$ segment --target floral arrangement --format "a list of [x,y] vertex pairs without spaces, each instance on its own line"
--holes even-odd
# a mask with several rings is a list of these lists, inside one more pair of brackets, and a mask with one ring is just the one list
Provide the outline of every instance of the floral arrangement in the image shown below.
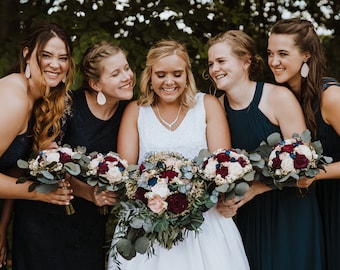
[[117,230],[114,236],[113,257],[117,258],[118,253],[126,259],[131,259],[138,253],[151,255],[155,252],[153,247],[156,241],[161,246],[169,249],[178,242],[183,240],[186,231],[194,231],[198,233],[200,227],[203,222],[203,212],[207,210],[205,206],[206,194],[203,180],[197,177],[198,170],[193,161],[185,158],[181,154],[172,152],[161,152],[157,153],[150,153],[140,165],[130,165],[128,169],[129,170],[130,178],[126,185],[128,201],[121,202],[121,209],[119,213],[119,220],[117,226]]
[[[79,161],[83,158],[84,154],[81,147],[73,150],[67,146],[59,147],[58,148],[42,150],[36,157],[26,161],[21,159],[16,162],[19,168],[30,170],[29,171],[30,176],[18,178],[17,183],[22,183],[28,180],[32,180],[34,182],[29,186],[29,191],[37,190],[38,192],[45,193],[53,191],[58,188],[58,182],[63,181],[67,172],[74,177],[80,174],[81,170],[79,163]],[[72,204],[66,205],[66,213],[69,215],[75,213]]]
[[282,140],[279,133],[274,133],[267,137],[267,143],[263,142],[257,151],[263,154],[266,161],[266,165],[262,173],[266,177],[271,179],[273,185],[280,189],[286,186],[291,186],[295,187],[298,179],[305,176],[311,178],[318,174],[320,169],[325,169],[324,164],[330,163],[332,159],[322,155],[323,150],[320,141],[311,142],[311,134],[309,130],[305,130],[301,136],[295,133],[293,134],[292,138]]
[[[125,194],[125,184],[128,179],[128,175],[129,175],[127,170],[128,164],[126,160],[120,158],[118,154],[111,151],[105,154],[94,152],[88,156],[89,160],[87,164],[84,172],[86,180],[89,185],[94,186],[98,185],[99,187],[97,191],[98,193],[104,190],[114,191],[121,195]],[[107,214],[108,212],[107,206],[102,206],[100,209],[102,214]]]
[[199,155],[195,160],[199,168],[199,173],[202,178],[207,181],[208,188],[210,195],[210,200],[214,205],[222,195],[224,199],[231,199],[236,196],[242,198],[249,188],[253,180],[255,180],[256,174],[255,166],[261,168],[264,166],[264,162],[258,154],[254,153],[249,154],[243,150],[237,149],[219,149],[212,153],[204,149],[200,151]]

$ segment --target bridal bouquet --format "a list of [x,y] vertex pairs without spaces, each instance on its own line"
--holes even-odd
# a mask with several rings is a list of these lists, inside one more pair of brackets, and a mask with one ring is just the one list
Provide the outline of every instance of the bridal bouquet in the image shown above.
[[[128,164],[126,160],[120,158],[118,154],[111,151],[105,154],[93,152],[88,156],[89,160],[86,168],[85,175],[86,180],[89,185],[94,186],[99,185],[98,193],[104,190],[114,191],[121,195],[125,193],[125,184],[128,178],[128,172],[127,170]],[[100,209],[102,214],[107,214],[108,212],[107,206],[102,206]]]
[[[19,159],[17,162],[18,167],[24,169],[28,169],[30,176],[18,178],[17,183],[22,183],[28,180],[32,180],[33,184],[29,187],[29,191],[37,190],[38,192],[45,193],[53,191],[58,188],[58,181],[64,181],[66,173],[75,176],[79,175],[81,171],[79,163],[84,154],[81,150],[81,148],[74,150],[66,146],[57,148],[42,150],[36,157],[27,161]],[[66,206],[66,213],[69,215],[75,213],[72,204]]]
[[249,188],[256,175],[256,171],[253,167],[263,167],[264,163],[259,154],[253,153],[249,154],[243,150],[237,149],[219,149],[211,154],[208,150],[201,150],[198,156],[194,159],[199,168],[199,174],[208,184],[210,192],[210,200],[213,204],[217,203],[219,196],[223,195],[225,199],[231,199],[236,196],[242,198]]
[[324,169],[324,164],[331,162],[331,158],[322,155],[323,150],[320,141],[311,142],[311,135],[309,130],[305,130],[300,137],[298,134],[293,134],[292,138],[282,140],[279,133],[272,133],[267,139],[267,143],[262,143],[258,150],[264,157],[267,165],[262,172],[265,177],[270,177],[274,185],[280,189],[286,186],[291,186],[295,187],[298,179],[305,176],[311,178],[318,174],[320,169]]
[[192,160],[186,159],[180,153],[166,152],[160,152],[158,153],[151,153],[139,166],[135,165],[130,165],[128,169],[130,174],[130,178],[126,185],[128,201],[121,202],[122,209],[119,213],[119,219],[116,232],[114,236],[113,257],[117,259],[117,252],[126,259],[131,259],[138,253],[151,255],[155,252],[153,247],[156,241],[160,246],[170,249],[177,243],[183,240],[186,231],[194,231],[198,233],[200,227],[203,222],[203,212],[207,210],[205,207],[205,202],[206,196],[203,181],[197,177],[197,168]]

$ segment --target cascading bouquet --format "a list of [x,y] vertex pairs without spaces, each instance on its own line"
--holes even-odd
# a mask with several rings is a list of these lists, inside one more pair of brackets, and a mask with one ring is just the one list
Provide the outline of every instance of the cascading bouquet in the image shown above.
[[[108,190],[113,191],[120,195],[124,195],[126,190],[125,188],[125,184],[128,179],[128,170],[127,172],[128,165],[127,161],[119,157],[117,153],[110,151],[105,154],[94,152],[89,154],[84,174],[86,180],[89,185],[94,186],[98,185],[99,187],[97,191],[99,193],[104,190]],[[100,212],[103,214],[108,214],[108,208],[109,207],[105,206],[100,207]]]
[[199,166],[199,174],[206,182],[209,191],[211,204],[217,203],[220,197],[227,200],[236,197],[242,198],[258,175],[255,168],[263,168],[264,164],[264,160],[256,153],[252,153],[248,154],[246,151],[238,149],[219,149],[212,153],[207,150],[203,149],[195,159],[195,163]]
[[[79,175],[81,171],[79,164],[84,155],[83,149],[80,147],[74,150],[65,145],[65,146],[52,149],[41,150],[35,158],[30,159],[27,161],[19,159],[17,162],[18,167],[29,171],[29,176],[18,178],[17,183],[23,183],[29,180],[33,181],[29,188],[29,192],[36,190],[37,192],[46,193],[56,190],[58,187],[58,181],[64,181],[66,173],[68,173],[73,176]],[[74,213],[74,209],[71,203],[66,206],[66,213],[69,215]]]
[[300,136],[294,132],[292,138],[282,140],[280,133],[274,133],[268,136],[267,141],[262,143],[256,151],[262,155],[266,162],[266,165],[262,172],[263,176],[266,177],[266,184],[274,186],[280,189],[284,187],[296,187],[297,180],[302,177],[309,177],[311,178],[318,174],[320,169],[326,170],[325,169],[324,165],[331,162],[331,158],[322,155],[323,149],[320,141],[311,142],[311,134],[309,130],[305,130]]
[[129,165],[130,178],[126,185],[128,201],[121,202],[121,209],[119,213],[119,219],[116,231],[113,238],[112,255],[119,265],[117,258],[118,253],[126,259],[131,259],[138,253],[142,254],[146,253],[150,256],[154,254],[154,244],[156,243],[163,247],[170,249],[177,243],[183,240],[187,231],[193,231],[198,233],[203,220],[203,212],[207,210],[205,206],[206,195],[203,180],[197,177],[197,168],[192,160],[184,158],[181,154],[172,152],[160,152],[156,153],[150,153],[140,165]]

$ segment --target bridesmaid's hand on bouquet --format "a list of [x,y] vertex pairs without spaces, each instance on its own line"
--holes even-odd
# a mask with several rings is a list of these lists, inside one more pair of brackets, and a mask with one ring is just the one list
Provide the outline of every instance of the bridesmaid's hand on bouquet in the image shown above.
[[247,192],[245,194],[241,200],[236,204],[237,208],[239,208],[243,206],[245,204],[250,201],[256,196],[265,192],[272,190],[270,187],[260,181],[254,181]]
[[58,186],[60,187],[56,189],[55,190],[48,193],[40,193],[35,190],[33,192],[35,193],[36,199],[37,200],[53,204],[60,205],[70,205],[71,201],[74,197],[73,194],[72,196],[73,191],[70,187],[70,183],[67,181],[59,181]]
[[118,196],[115,192],[107,190],[105,190],[101,192],[98,193],[98,186],[95,186],[93,190],[93,201],[97,206],[101,207],[107,205],[113,205],[118,202]]
[[217,206],[217,211],[226,218],[232,217],[236,215],[238,207],[237,206],[238,201],[239,203],[239,198],[235,197],[234,198],[229,200],[221,199],[218,201]]

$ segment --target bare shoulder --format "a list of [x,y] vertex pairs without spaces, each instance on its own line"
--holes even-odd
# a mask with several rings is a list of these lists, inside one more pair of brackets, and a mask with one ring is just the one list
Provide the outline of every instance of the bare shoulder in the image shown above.
[[12,112],[14,115],[23,114],[27,115],[29,108],[29,100],[27,94],[27,88],[25,83],[22,78],[19,74],[12,74],[5,77],[0,80],[0,105],[1,111],[6,111],[6,115],[10,115]]
[[270,83],[266,83],[264,84],[264,88],[263,95],[270,101],[276,103],[283,103],[283,101],[292,100],[296,99],[293,93],[293,92],[286,87],[277,85]]
[[204,96],[204,102],[205,106],[212,106],[221,105],[219,100],[218,99],[218,98],[213,95],[205,93]]
[[328,87],[327,90],[323,91],[322,95],[321,96],[322,100],[322,104],[327,106],[330,105],[330,106],[336,104],[338,106],[340,99],[340,86],[334,85],[332,85]]

